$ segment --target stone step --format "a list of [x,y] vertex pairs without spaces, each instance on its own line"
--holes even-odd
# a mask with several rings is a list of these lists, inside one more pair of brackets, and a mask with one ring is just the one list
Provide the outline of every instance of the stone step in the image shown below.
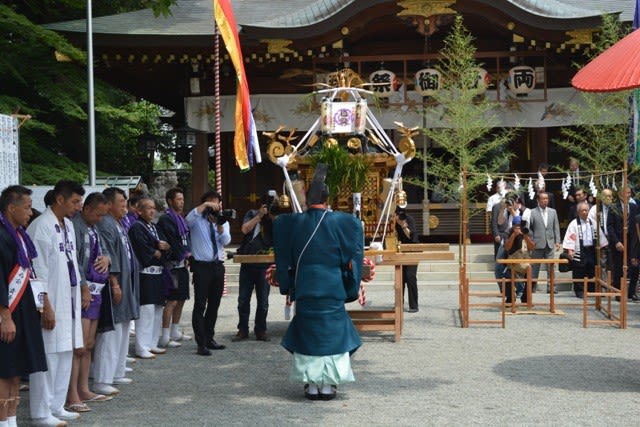
[[[449,245],[449,252],[443,252],[445,260],[432,259],[420,261],[418,265],[418,284],[427,286],[434,285],[457,286],[459,280],[458,245]],[[474,244],[467,246],[467,271],[471,278],[486,279],[494,278],[493,244]],[[394,266],[380,265],[376,267],[376,278],[370,285],[392,286],[394,278]],[[240,264],[229,261],[225,264],[226,268],[228,285],[237,285],[239,272]],[[440,254],[443,247],[438,244],[434,244],[432,254],[436,259]],[[556,273],[556,279],[571,278],[570,273]],[[542,270],[540,278],[546,278],[546,274]]]

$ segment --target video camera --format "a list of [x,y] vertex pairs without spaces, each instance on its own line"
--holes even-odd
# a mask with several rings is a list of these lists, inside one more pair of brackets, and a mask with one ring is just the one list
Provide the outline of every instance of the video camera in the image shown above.
[[232,220],[237,218],[237,213],[235,209],[224,209],[217,211],[213,210],[212,208],[208,207],[203,212],[203,217],[215,219],[217,224],[221,225],[228,221]]
[[269,190],[267,194],[266,203],[264,204],[267,208],[270,215],[276,215],[280,214],[281,210],[278,196],[276,190]]

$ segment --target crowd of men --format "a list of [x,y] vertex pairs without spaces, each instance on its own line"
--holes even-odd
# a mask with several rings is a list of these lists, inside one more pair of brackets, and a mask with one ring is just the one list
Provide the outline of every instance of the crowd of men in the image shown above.
[[[533,198],[515,191],[510,184],[500,180],[496,185],[496,192],[490,197],[487,209],[490,213],[495,259],[521,258],[520,250],[526,250],[531,258],[544,259],[558,258],[560,251],[564,251],[572,270],[573,292],[577,298],[584,298],[584,285],[579,279],[594,279],[598,262],[604,272],[611,272],[613,286],[621,290],[625,251],[627,255],[628,274],[627,295],[629,301],[638,302],[640,298],[637,293],[640,253],[640,212],[629,187],[616,192],[609,187],[601,191],[597,200],[589,196],[588,189],[581,186],[578,178],[573,179],[566,198],[568,223],[564,236],[561,236],[559,216],[553,205],[554,195],[546,189],[543,177],[536,182]],[[498,285],[502,287],[502,279],[510,278],[513,270],[518,278],[524,278],[524,271],[517,271],[517,267],[495,262],[495,275]],[[516,296],[523,302],[528,301],[524,286],[524,280],[516,281]],[[537,292],[537,281],[539,277],[540,264],[533,263],[531,269],[533,292]],[[577,178],[578,168],[577,161],[572,160],[569,174]],[[506,303],[512,303],[512,294],[510,286],[505,293]],[[594,281],[589,281],[588,292],[594,292]],[[627,214],[627,231],[625,237],[624,220]],[[542,165],[545,173],[548,166]]]
[[[46,210],[34,217],[30,189],[18,185],[7,187],[0,197],[0,339],[0,426],[15,426],[20,380],[28,378],[31,425],[63,426],[91,409],[90,405],[109,401],[121,392],[117,387],[133,382],[127,375],[133,369],[126,365],[137,360],[129,355],[130,337],[135,330],[134,356],[139,359],[152,359],[191,338],[179,328],[184,303],[189,297],[190,268],[193,274],[194,300],[192,323],[198,355],[207,356],[226,347],[214,339],[217,315],[224,286],[225,247],[231,240],[228,218],[222,214],[221,194],[209,191],[202,196],[201,203],[185,215],[183,189],[173,188],[166,192],[167,210],[158,217],[154,200],[145,194],[128,198],[124,190],[114,187],[86,195],[80,183],[59,181],[45,197]],[[268,308],[268,290],[255,284],[259,302],[255,333],[258,340],[267,341],[266,317]],[[239,299],[239,338],[247,338],[249,302],[254,283],[248,283]],[[267,216],[261,207],[250,224],[242,229],[249,235]]]

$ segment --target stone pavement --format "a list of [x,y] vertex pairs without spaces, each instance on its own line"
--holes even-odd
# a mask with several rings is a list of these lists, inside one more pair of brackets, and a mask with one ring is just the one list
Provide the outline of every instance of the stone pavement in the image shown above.
[[[562,307],[565,316],[524,315],[508,316],[505,329],[480,325],[465,329],[459,327],[458,292],[456,287],[420,284],[420,312],[406,315],[402,340],[394,344],[391,334],[367,334],[353,360],[356,382],[339,387],[337,399],[328,402],[308,401],[302,396],[302,386],[287,382],[291,357],[278,343],[287,325],[283,315],[284,298],[273,291],[270,299],[269,330],[272,342],[247,341],[231,343],[237,320],[236,304],[237,288],[232,283],[229,295],[222,300],[216,339],[227,346],[226,350],[214,351],[211,357],[197,356],[193,340],[152,361],[139,361],[132,365],[134,384],[119,386],[122,394],[110,402],[92,404],[92,410],[70,425],[87,426],[225,426],[372,425],[376,426],[561,425],[566,426],[637,425],[640,392],[640,304],[629,304],[629,327],[625,330],[604,326],[581,328],[582,313],[578,307]],[[373,306],[390,305],[392,290],[373,286],[366,293]],[[25,392],[19,412],[20,425],[27,425],[28,397]],[[182,323],[189,332],[191,306],[187,305]],[[560,292],[558,302],[578,302],[567,292]],[[547,297],[536,293],[536,299]]]

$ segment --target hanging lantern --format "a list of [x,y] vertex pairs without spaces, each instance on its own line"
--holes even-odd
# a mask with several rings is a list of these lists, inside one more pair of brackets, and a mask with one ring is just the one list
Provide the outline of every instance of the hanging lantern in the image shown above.
[[525,96],[535,89],[536,82],[535,71],[532,67],[526,66],[517,66],[509,69],[508,86],[510,91],[519,96]]
[[383,98],[387,98],[393,94],[394,94],[397,88],[397,82],[395,73],[389,70],[381,69],[370,74],[369,79],[370,83],[374,83],[373,84],[370,89],[379,96]]
[[480,95],[485,93],[490,83],[490,76],[486,70],[478,67],[474,69],[477,71],[477,75],[476,88],[479,95]]
[[415,75],[415,89],[420,95],[424,97],[428,96],[432,96],[440,89],[442,76],[438,70],[434,68],[424,68],[417,71]]

